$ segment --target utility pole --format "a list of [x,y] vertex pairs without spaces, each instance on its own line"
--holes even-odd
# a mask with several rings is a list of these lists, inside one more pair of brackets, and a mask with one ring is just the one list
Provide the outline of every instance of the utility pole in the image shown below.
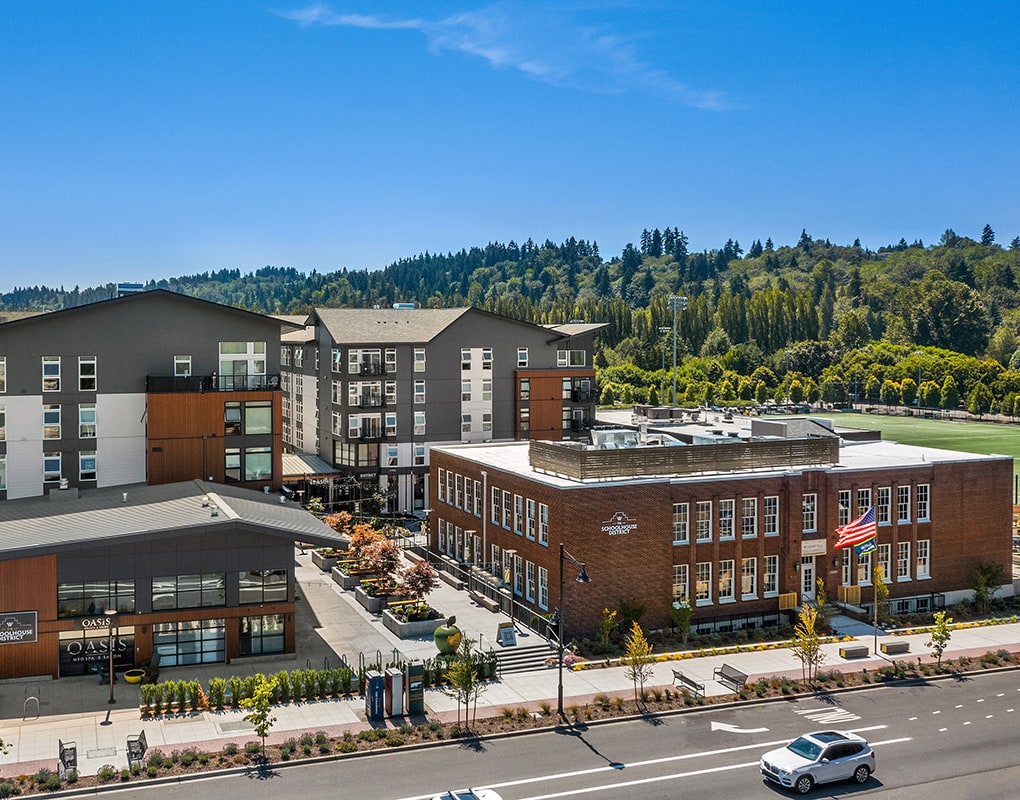
[[670,295],[668,299],[673,312],[673,331],[672,364],[673,375],[672,388],[672,407],[675,408],[677,403],[677,315],[679,310],[686,310],[687,306],[687,296]]

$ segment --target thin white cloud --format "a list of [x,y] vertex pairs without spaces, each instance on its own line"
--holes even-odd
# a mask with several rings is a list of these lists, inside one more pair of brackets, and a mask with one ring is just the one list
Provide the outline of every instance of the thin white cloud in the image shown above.
[[495,68],[512,69],[552,85],[585,91],[607,93],[645,92],[697,108],[720,109],[728,105],[722,93],[692,89],[662,69],[654,67],[641,58],[632,42],[594,26],[586,26],[577,18],[549,7],[543,9],[525,8],[513,2],[500,2],[440,19],[399,18],[339,12],[327,5],[319,4],[281,13],[286,18],[305,26],[332,26],[379,30],[414,30],[424,35],[431,50],[458,52],[481,58]]

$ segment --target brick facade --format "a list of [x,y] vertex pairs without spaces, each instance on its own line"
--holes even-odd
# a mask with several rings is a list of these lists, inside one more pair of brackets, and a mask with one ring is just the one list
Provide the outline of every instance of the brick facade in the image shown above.
[[[859,568],[854,554],[844,568],[844,550],[835,550],[835,528],[850,514],[857,516],[858,491],[875,503],[880,489],[888,491],[890,520],[878,526],[877,545],[888,545],[890,600],[921,597],[934,606],[944,598],[949,603],[971,588],[974,566],[995,561],[1010,569],[1012,463],[1010,459],[977,457],[932,463],[905,452],[901,466],[866,469],[830,467],[689,477],[663,476],[596,482],[569,481],[506,466],[509,460],[489,447],[451,446],[432,450],[430,547],[466,561],[482,552],[481,567],[491,563],[492,547],[515,550],[526,574],[529,562],[548,571],[549,598],[544,607],[528,598],[527,578],[510,574],[510,591],[534,613],[548,614],[565,602],[565,622],[574,633],[593,631],[604,608],[620,608],[621,602],[646,608],[640,622],[647,628],[668,627],[675,565],[687,565],[687,594],[694,607],[694,621],[777,612],[780,595],[794,593],[798,604],[814,586],[811,575],[822,579],[830,600],[839,599],[842,586],[861,586],[859,603],[871,602],[870,570]],[[441,493],[439,475],[454,488],[463,478],[484,483],[481,509]],[[591,583],[575,583],[576,566],[565,564],[563,602],[558,596],[560,542],[570,555],[586,564]],[[542,504],[548,507],[548,543],[529,537],[527,518],[530,498],[539,516]],[[687,542],[674,544],[674,503],[688,511]],[[492,519],[493,488],[510,494],[510,515]],[[698,565],[711,570],[708,603],[695,599]],[[710,535],[698,542],[698,505],[711,513]],[[779,507],[773,531],[766,531],[765,499]],[[765,592],[767,562],[777,567],[772,592]],[[732,599],[724,598],[723,570],[731,567]],[[457,537],[481,539],[478,547],[456,548]],[[850,492],[851,507],[840,513],[840,492]],[[519,496],[525,519],[519,523],[514,510]],[[928,548],[926,565],[919,562],[919,546]],[[905,498],[903,522],[897,505]],[[919,506],[918,486],[927,501]],[[731,507],[730,523],[722,521]]]

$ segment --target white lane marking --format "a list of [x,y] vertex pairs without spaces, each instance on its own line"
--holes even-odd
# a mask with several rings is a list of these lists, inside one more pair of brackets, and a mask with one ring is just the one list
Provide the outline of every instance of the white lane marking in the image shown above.
[[970,721],[966,721],[962,724],[965,726],[970,725],[971,723]]
[[[568,790],[529,797],[522,800],[549,800],[576,795],[591,794],[599,792],[678,779],[753,767],[761,762],[758,761],[737,764],[658,776],[598,786]],[[910,741],[913,737],[904,737],[880,742],[872,743],[872,747]]]
[[940,709],[932,712],[933,715],[937,715],[941,713]]
[[[749,750],[765,750],[787,744],[791,739],[785,738],[766,742],[736,746],[700,752],[681,754],[611,766],[603,766],[580,770],[536,776],[498,783],[487,784],[475,788],[485,788],[498,789],[568,778],[578,777],[606,772],[618,772],[622,769],[629,769],[703,757],[728,754]],[[886,729],[887,725],[882,724],[850,730],[854,733],[863,733]],[[429,800],[439,792],[433,792],[428,794],[401,798],[401,800]],[[912,737],[870,744],[874,745],[910,741]],[[689,774],[702,774],[696,771]],[[754,761],[752,766],[760,762]]]
[[941,728],[940,727],[939,732],[945,732],[949,729],[945,728]]
[[985,719],[989,719],[993,718],[994,715],[990,714],[985,716]]
[[962,708],[963,706],[963,704],[958,704],[954,707],[957,709]]
[[916,717],[912,717],[908,718],[908,721],[915,721],[919,718],[915,716]]
[[979,703],[981,703],[985,702],[985,700],[984,698],[980,698],[976,701]]
[[753,728],[741,728],[735,725],[714,721],[711,722],[711,730],[713,731],[720,730],[728,732],[743,733],[759,733],[768,732],[769,728],[765,727]]

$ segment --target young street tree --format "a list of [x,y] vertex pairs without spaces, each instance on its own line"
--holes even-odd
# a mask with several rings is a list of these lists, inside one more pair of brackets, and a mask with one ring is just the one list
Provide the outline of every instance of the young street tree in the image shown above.
[[825,655],[821,648],[822,640],[817,631],[818,611],[814,606],[804,604],[791,641],[791,649],[796,657],[801,661],[804,678],[809,683],[813,682],[818,666],[824,662]]
[[254,676],[255,684],[251,697],[242,699],[239,704],[241,708],[249,712],[245,715],[244,720],[252,723],[256,733],[262,739],[262,759],[266,759],[265,740],[277,719],[270,714],[273,693],[276,686],[275,678],[267,679],[265,675],[259,673]]
[[934,626],[929,639],[924,645],[931,649],[932,654],[936,657],[938,666],[941,667],[941,660],[951,638],[953,618],[947,616],[947,611],[938,611],[933,614],[934,622]]
[[469,730],[473,721],[469,716],[472,705],[477,706],[477,698],[484,692],[487,687],[477,679],[478,659],[472,648],[471,640],[464,636],[458,650],[445,674],[446,678],[449,682],[449,687],[444,691],[457,700],[457,726],[460,727],[460,710],[462,703],[465,710],[465,728]]
[[634,621],[626,641],[626,649],[622,660],[625,667],[625,675],[633,681],[635,701],[640,702],[641,695],[644,691],[644,683],[652,676],[654,659],[652,655],[652,646],[647,640],[638,622]]

